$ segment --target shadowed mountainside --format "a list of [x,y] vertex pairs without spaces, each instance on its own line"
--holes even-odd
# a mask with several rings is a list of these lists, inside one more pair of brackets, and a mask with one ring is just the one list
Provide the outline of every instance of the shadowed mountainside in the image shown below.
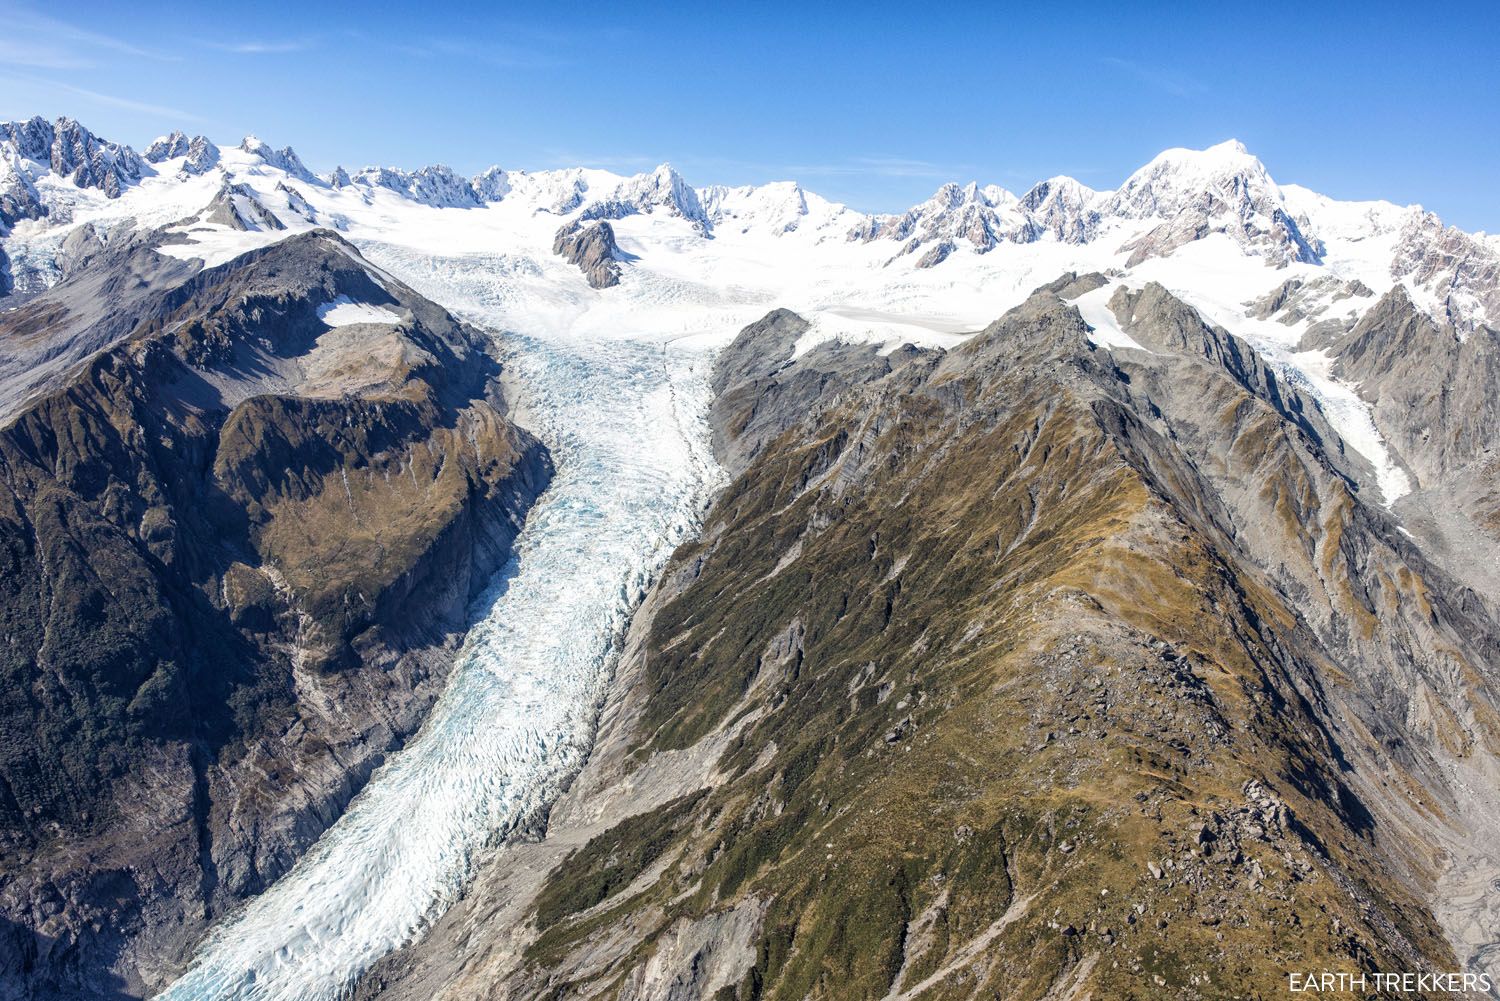
[[[335,234],[314,231],[195,274],[159,261],[151,240],[133,242],[114,270],[91,269],[0,318],[0,341],[44,343],[43,351],[77,361],[29,381],[0,437],[0,713],[0,901],[12,932],[0,941],[0,997],[140,995],[170,975],[214,916],[273,881],[333,821],[376,766],[415,729],[440,690],[472,601],[507,561],[527,508],[551,475],[545,449],[507,420],[484,337],[364,260]],[[121,278],[130,292],[100,316],[97,284]],[[131,283],[147,269],[177,281]]]

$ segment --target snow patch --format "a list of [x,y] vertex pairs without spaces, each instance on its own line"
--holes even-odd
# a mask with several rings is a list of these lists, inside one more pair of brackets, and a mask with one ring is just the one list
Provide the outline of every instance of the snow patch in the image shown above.
[[204,269],[221,266],[248,252],[274,244],[290,235],[288,231],[266,230],[241,231],[215,224],[195,224],[190,227],[174,229],[168,232],[181,234],[187,237],[186,241],[163,244],[157,247],[158,252],[182,260],[202,259]]
[[1091,329],[1090,340],[1094,343],[1112,350],[1119,348],[1128,348],[1152,353],[1121,328],[1107,302],[1114,293],[1116,285],[1106,285],[1080,296],[1073,301],[1084,321]]
[[394,324],[402,322],[402,317],[385,307],[366,303],[355,302],[346,295],[341,295],[330,302],[320,305],[317,310],[318,318],[326,325],[334,328],[358,324]]

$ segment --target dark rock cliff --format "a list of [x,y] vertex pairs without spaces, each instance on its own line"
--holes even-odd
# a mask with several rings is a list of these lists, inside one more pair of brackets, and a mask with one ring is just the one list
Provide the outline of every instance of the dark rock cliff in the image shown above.
[[553,252],[580,268],[591,288],[600,289],[616,286],[623,272],[620,265],[621,253],[615,241],[613,229],[608,222],[599,221],[590,223],[576,222],[560,229],[555,237]]
[[[440,689],[472,600],[508,559],[527,508],[551,475],[545,449],[507,419],[483,336],[374,267],[334,234],[300,235],[218,267],[126,297],[101,334],[68,328],[74,342],[110,345],[28,389],[0,436],[0,814],[0,998],[138,996],[163,983],[213,918],[270,883],[333,821],[376,766],[416,728]],[[0,319],[0,339],[43,344],[81,296],[66,284]],[[380,321],[329,327],[318,309],[344,301],[367,306]],[[78,281],[111,281],[92,266]]]

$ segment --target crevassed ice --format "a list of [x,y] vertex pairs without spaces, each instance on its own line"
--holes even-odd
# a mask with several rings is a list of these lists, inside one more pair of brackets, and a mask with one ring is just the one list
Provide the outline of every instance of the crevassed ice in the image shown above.
[[175,1001],[218,999],[324,999],[338,997],[373,961],[415,937],[456,900],[484,852],[544,808],[583,761],[627,617],[673,548],[693,529],[717,470],[707,445],[708,355],[679,342],[526,338],[512,337],[511,367],[525,388],[531,423],[553,450],[557,476],[529,516],[511,565],[493,589],[456,662],[448,687],[415,738],[388,762],[293,870],[217,928],[185,974],[159,997]]

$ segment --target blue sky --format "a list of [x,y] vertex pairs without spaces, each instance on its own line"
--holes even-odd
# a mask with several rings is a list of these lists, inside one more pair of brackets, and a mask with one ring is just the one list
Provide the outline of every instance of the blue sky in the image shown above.
[[512,169],[583,165],[633,172],[670,160],[695,184],[798,179],[808,188],[865,210],[896,210],[924,198],[943,181],[973,179],[1018,190],[1058,172],[1107,189],[1163,148],[1241,138],[1281,182],[1298,182],[1336,197],[1419,202],[1463,228],[1500,231],[1500,4],[1254,4],[1201,6],[1136,4],[1000,5],[762,3],[733,9],[640,3],[349,5],[290,3],[167,5],[78,2],[45,8],[0,2],[0,117],[71,114],[99,133],[138,146],[175,126],[231,143],[247,132],[296,148],[314,170],[377,163],[411,167],[438,160],[469,173],[495,162]]

